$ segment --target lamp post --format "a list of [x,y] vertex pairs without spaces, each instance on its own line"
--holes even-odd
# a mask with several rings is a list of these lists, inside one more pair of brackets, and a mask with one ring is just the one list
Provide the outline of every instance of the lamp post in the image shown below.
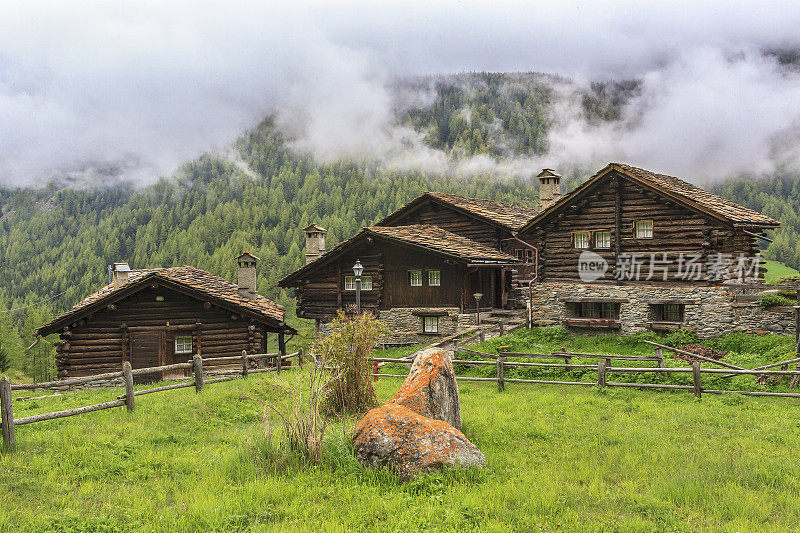
[[473,296],[475,298],[476,302],[476,310],[477,324],[479,327],[481,323],[480,314],[480,301],[482,298],[483,294],[481,293],[474,293]]
[[357,316],[361,314],[361,300],[360,296],[361,288],[361,276],[363,272],[364,268],[358,259],[353,267],[353,271],[355,276],[356,294],[356,306]]

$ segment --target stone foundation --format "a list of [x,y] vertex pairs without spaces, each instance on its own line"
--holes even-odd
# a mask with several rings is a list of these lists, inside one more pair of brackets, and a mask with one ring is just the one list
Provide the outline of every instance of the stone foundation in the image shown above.
[[[724,286],[658,286],[643,284],[609,285],[562,282],[547,282],[533,284],[532,313],[533,324],[543,326],[566,325],[570,330],[587,332],[616,331],[625,335],[650,330],[659,319],[655,315],[655,301],[684,301],[684,316],[682,327],[695,331],[699,338],[711,338],[734,332],[742,332],[764,334],[795,334],[794,311],[792,307],[777,307],[766,310],[761,309],[755,297],[744,298],[740,289]],[[581,326],[568,325],[570,319],[576,319],[575,300],[593,299],[600,300],[606,298],[616,300],[619,305],[618,327],[598,329],[588,323]]]

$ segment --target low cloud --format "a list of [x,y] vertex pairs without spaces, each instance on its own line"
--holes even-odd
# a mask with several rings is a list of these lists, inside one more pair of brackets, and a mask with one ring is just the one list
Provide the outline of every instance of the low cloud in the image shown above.
[[[418,168],[466,174],[490,171],[521,176],[545,166],[584,165],[597,167],[613,159],[698,179],[711,179],[740,171],[769,172],[777,163],[797,164],[800,94],[797,72],[781,68],[763,50],[800,48],[800,9],[781,3],[691,2],[654,6],[639,2],[580,2],[533,6],[526,2],[415,2],[398,4],[301,2],[288,6],[250,2],[216,3],[94,0],[69,2],[6,1],[0,10],[0,184],[37,185],[56,175],[99,182],[121,176],[144,184],[209,150],[223,151],[240,133],[275,111],[281,124],[297,133],[297,146],[327,160],[342,157],[376,157],[397,168]],[[418,134],[394,123],[394,80],[408,76],[480,70],[556,72],[577,80],[562,87],[546,156],[496,161],[484,156],[455,161],[421,143]],[[620,122],[598,126],[587,123],[580,113],[579,89],[595,79],[641,78],[643,91],[627,105]],[[404,98],[428,98],[425,93]]]

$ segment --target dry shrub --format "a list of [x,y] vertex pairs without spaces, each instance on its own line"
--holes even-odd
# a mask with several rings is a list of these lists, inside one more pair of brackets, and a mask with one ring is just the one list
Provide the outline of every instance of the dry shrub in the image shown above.
[[[706,347],[699,344],[685,344],[681,346],[682,350],[703,356],[710,359],[719,360],[723,359],[727,354],[727,352]],[[689,355],[678,353],[674,353],[674,357],[691,363],[700,360]]]
[[367,312],[353,316],[347,316],[341,311],[331,325],[331,333],[326,337],[315,344],[314,350],[317,355],[331,364],[337,377],[333,381],[322,406],[326,414],[342,415],[346,413],[355,414],[363,413],[379,404],[372,383],[371,355],[376,342],[380,336],[389,331],[373,316]]
[[281,421],[284,437],[284,443],[291,452],[310,462],[319,463],[322,458],[322,448],[327,421],[321,414],[321,406],[327,391],[337,379],[337,375],[331,376],[325,369],[325,360],[318,358],[316,364],[310,366],[310,373],[297,373],[287,385],[274,379],[268,385],[280,393],[285,402],[275,402],[253,398],[263,404],[263,422],[268,447],[271,447],[272,431],[270,412],[277,414]]

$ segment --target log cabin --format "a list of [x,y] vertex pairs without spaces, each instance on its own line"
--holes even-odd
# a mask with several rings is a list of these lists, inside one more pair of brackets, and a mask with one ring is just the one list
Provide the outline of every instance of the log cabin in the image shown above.
[[757,284],[764,278],[758,243],[766,231],[780,226],[778,222],[762,214],[729,201],[680,179],[619,163],[611,163],[567,195],[561,196],[558,175],[547,168],[539,177],[550,181],[549,205],[519,230],[518,236],[537,248],[539,258],[537,282],[533,284],[531,306],[534,322],[545,325],[559,324],[572,328],[611,328],[630,333],[647,329],[658,330],[693,329],[703,336],[713,336],[737,327],[756,330],[761,313],[750,305],[737,305],[737,294],[744,286]]
[[[238,356],[245,350],[249,353],[263,353],[267,348],[268,335],[275,332],[279,351],[285,352],[286,336],[297,332],[285,323],[284,307],[256,293],[257,257],[246,252],[237,257],[239,283],[235,284],[193,266],[133,270],[125,263],[117,263],[110,267],[110,283],[82,300],[69,311],[38,329],[37,334],[43,336],[59,333],[56,362],[59,378],[84,376],[119,370],[124,361],[130,361],[134,369],[191,361],[195,354],[205,357]],[[174,376],[142,376],[142,381]]]
[[[793,322],[784,316],[768,317],[746,292],[763,280],[758,241],[779,222],[676,178],[613,162],[566,196],[561,193],[560,176],[550,168],[539,173],[539,207],[526,207],[432,192],[423,194],[337,248],[337,256],[325,252],[325,230],[316,224],[306,228],[306,266],[282,280],[280,286],[296,289],[298,316],[315,319],[318,329],[331,320],[337,310],[355,302],[352,266],[360,257],[367,268],[363,307],[374,312],[391,327],[418,336],[428,334],[424,317],[439,313],[438,327],[442,335],[470,323],[473,291],[485,294],[481,306],[488,309],[528,307],[532,324],[559,325],[582,331],[610,329],[630,333],[649,329],[659,331],[690,329],[705,337],[732,331],[761,331],[790,332]],[[504,253],[493,265],[476,266],[478,258],[454,258],[433,250],[423,237],[432,235],[435,228],[473,243],[471,249]],[[441,286],[425,286],[424,277],[427,270],[439,272]],[[741,264],[739,258],[756,259],[759,268]],[[396,235],[385,234],[389,227]]]
[[475,317],[476,305],[474,294],[482,294],[481,309],[503,307],[511,287],[511,278],[505,274],[518,262],[516,258],[492,246],[429,224],[392,225],[378,225],[366,228],[327,252],[315,255],[326,248],[319,240],[324,239],[325,231],[315,224],[306,228],[307,249],[316,253],[307,254],[308,264],[278,282],[280,286],[294,289],[297,300],[297,313],[300,318],[314,319],[318,330],[324,333],[325,327],[340,311],[356,304],[356,283],[353,267],[358,261],[363,267],[360,295],[361,309],[377,315],[398,337],[413,338],[444,336],[454,333]]

